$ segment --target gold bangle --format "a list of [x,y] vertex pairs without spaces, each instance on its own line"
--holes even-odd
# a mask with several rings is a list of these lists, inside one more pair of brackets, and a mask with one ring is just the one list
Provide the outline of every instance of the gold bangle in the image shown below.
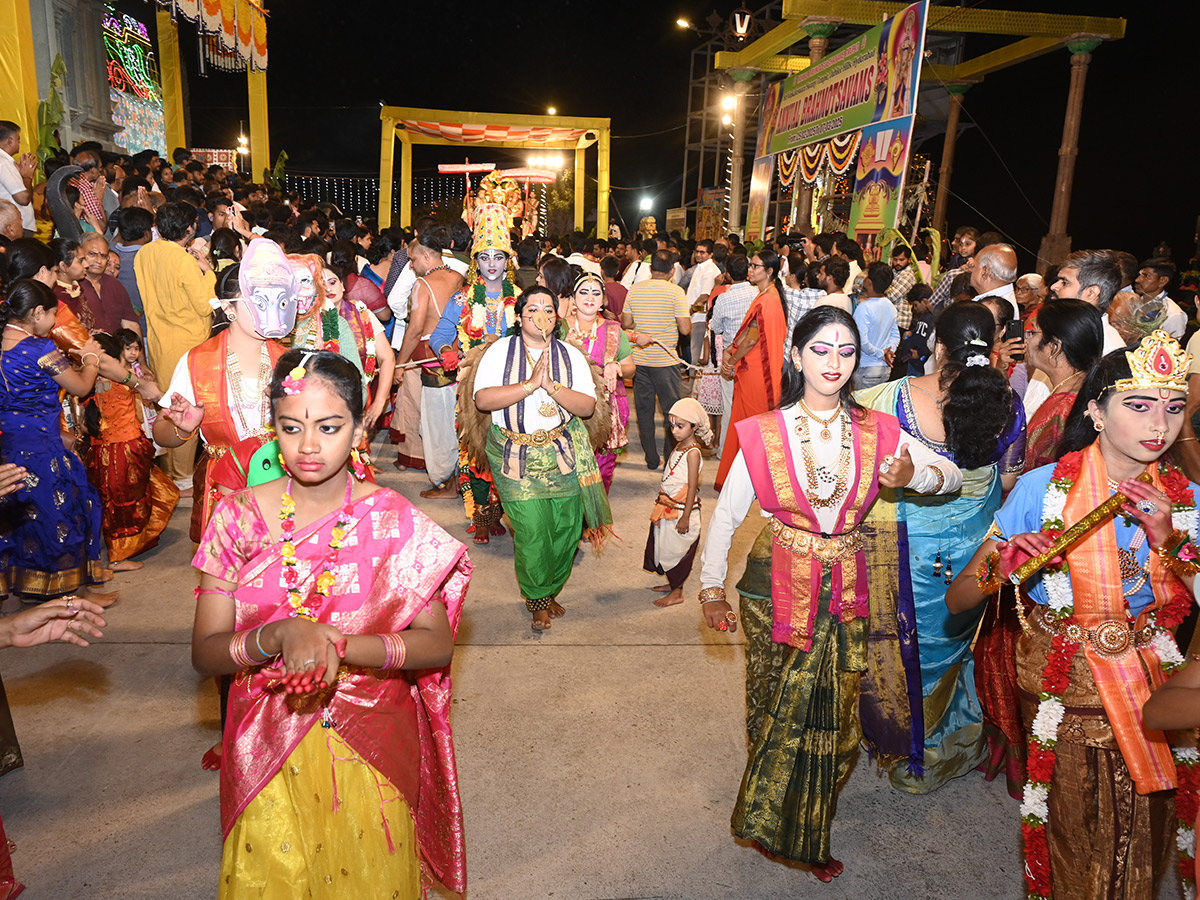
[[999,551],[992,551],[980,564],[976,574],[976,582],[982,593],[986,595],[997,593],[1005,582],[1000,573],[999,566]]
[[556,381],[552,382],[553,386],[551,392],[550,390],[550,395],[553,396],[557,394],[561,390],[563,386],[560,382]]
[[172,426],[176,436],[180,441],[185,443],[195,435],[195,428],[185,436],[180,430],[179,426],[176,423],[172,422]]
[[[81,357],[81,366],[92,365],[98,368],[99,360],[99,355],[93,352],[86,352]],[[87,363],[87,356],[92,356],[96,361],[93,363]]]
[[525,395],[527,396],[531,395],[534,389],[528,380],[519,383]]
[[702,605],[710,602],[721,601],[726,601],[726,595],[724,587],[709,587],[701,590],[699,594],[699,601]]
[[941,469],[936,465],[930,465],[930,468],[936,476],[937,480],[933,490],[929,493],[937,494],[941,491],[945,483],[945,476]]

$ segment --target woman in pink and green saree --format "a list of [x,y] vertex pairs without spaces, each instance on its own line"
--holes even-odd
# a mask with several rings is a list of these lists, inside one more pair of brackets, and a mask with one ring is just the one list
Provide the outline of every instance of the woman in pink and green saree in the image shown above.
[[449,660],[471,569],[465,548],[398,494],[355,477],[363,467],[350,453],[362,438],[362,383],[356,368],[334,352],[292,350],[279,360],[270,391],[283,463],[290,475],[228,496],[217,505],[193,564],[200,572],[192,663],[204,674],[234,674],[222,747],[221,813],[224,841],[219,897],[417,897],[432,878],[459,894],[466,888],[462,820],[449,720]]

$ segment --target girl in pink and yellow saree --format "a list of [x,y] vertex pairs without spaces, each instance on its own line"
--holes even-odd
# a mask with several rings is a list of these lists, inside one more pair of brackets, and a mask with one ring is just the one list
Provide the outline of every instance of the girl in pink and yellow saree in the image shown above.
[[204,674],[234,673],[223,741],[221,812],[224,847],[219,893],[220,898],[389,897],[416,899],[431,878],[460,894],[465,888],[462,822],[449,720],[449,666],[458,619],[472,569],[463,547],[397,493],[353,479],[347,470],[351,450],[361,438],[361,380],[353,367],[335,353],[292,350],[277,365],[271,393],[283,462],[292,475],[230,495],[217,505],[193,564],[201,571],[192,662]]

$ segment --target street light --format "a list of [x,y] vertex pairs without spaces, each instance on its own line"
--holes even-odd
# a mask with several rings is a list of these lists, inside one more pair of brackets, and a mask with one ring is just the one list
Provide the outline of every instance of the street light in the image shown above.
[[722,98],[721,105],[724,110],[732,110],[736,108],[737,104],[737,97],[731,94],[727,94]]
[[554,106],[547,107],[547,115],[552,116],[557,116],[557,110]]
[[727,113],[722,116],[721,121],[721,125],[728,126],[732,124],[732,116]]
[[652,207],[652,199],[648,197],[643,197],[640,201],[640,210],[645,211],[649,211]]

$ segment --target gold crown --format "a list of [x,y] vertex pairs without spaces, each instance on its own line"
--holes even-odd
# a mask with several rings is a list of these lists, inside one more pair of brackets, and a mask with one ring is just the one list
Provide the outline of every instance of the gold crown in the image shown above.
[[499,250],[511,256],[512,252],[510,233],[511,217],[508,209],[498,204],[488,203],[477,206],[475,212],[475,223],[472,256],[489,249]]
[[1155,330],[1143,339],[1137,349],[1126,353],[1132,378],[1116,380],[1113,390],[1120,392],[1135,390],[1166,390],[1187,392],[1187,378],[1191,357],[1171,335],[1161,330]]

